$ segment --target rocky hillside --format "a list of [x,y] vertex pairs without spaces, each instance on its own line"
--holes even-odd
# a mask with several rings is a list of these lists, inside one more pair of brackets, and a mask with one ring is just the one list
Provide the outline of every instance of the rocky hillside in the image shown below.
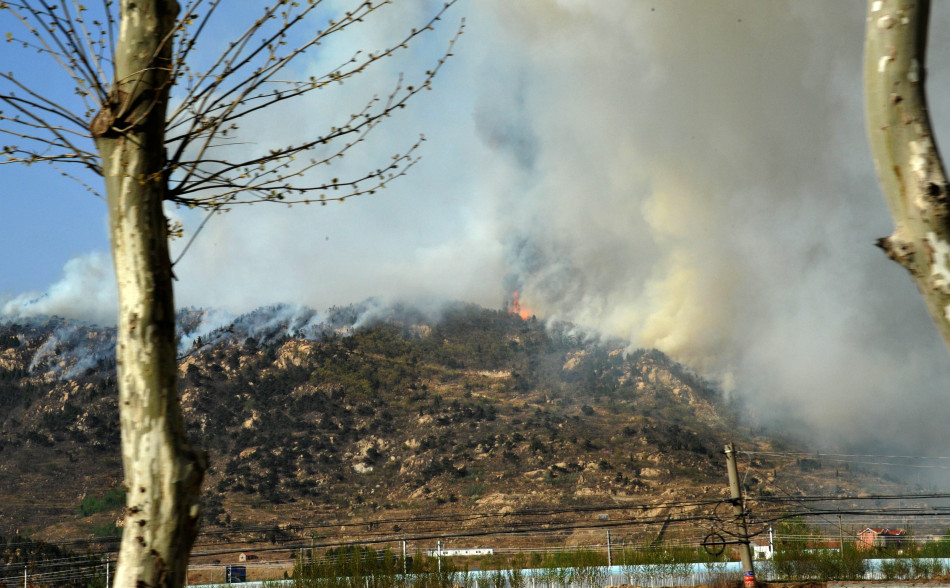
[[[193,310],[180,313],[180,389],[186,424],[193,442],[209,452],[212,468],[205,483],[205,530],[310,524],[314,521],[406,520],[392,529],[412,526],[413,513],[491,513],[628,504],[724,496],[726,490],[722,445],[735,440],[742,448],[765,450],[779,443],[748,431],[741,408],[727,403],[714,387],[656,350],[627,351],[618,343],[592,341],[506,312],[456,304],[433,318],[404,308],[372,313],[356,306],[321,315],[306,309],[275,306],[215,326],[214,313]],[[121,523],[121,472],[114,364],[114,331],[53,318],[29,323],[0,323],[0,536],[20,531],[50,539],[112,534]],[[812,492],[874,491],[881,481],[859,473],[823,470],[812,463],[793,468],[759,458],[743,481],[750,492],[764,495]]]

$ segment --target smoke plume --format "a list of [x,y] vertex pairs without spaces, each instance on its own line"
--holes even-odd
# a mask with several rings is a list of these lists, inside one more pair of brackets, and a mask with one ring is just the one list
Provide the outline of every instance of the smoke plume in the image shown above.
[[[433,64],[453,31],[452,17],[467,16],[466,32],[433,89],[371,136],[370,147],[354,153],[332,176],[375,166],[425,132],[424,159],[411,173],[376,196],[323,207],[255,207],[214,217],[176,268],[178,304],[225,309],[232,314],[281,301],[321,308],[377,297],[382,305],[391,300],[462,299],[497,308],[518,284],[518,301],[544,319],[570,321],[597,333],[626,338],[632,347],[657,347],[749,400],[761,421],[803,418],[829,439],[884,439],[909,449],[941,451],[950,362],[908,277],[871,245],[891,230],[866,145],[862,108],[861,55],[865,19],[860,2],[748,0],[734,2],[605,0],[480,0],[461,4],[429,39],[341,90],[272,114],[241,131],[260,145],[292,142],[338,122],[333,114],[376,93],[386,95],[402,70],[408,83]],[[432,3],[420,0],[368,24],[365,33],[314,57],[313,71],[349,55],[358,44],[378,45],[419,22]],[[71,316],[100,312],[59,302],[68,297],[109,308],[113,298],[79,296],[74,288],[92,285],[71,267],[45,296],[8,301],[3,312],[56,312]],[[950,136],[950,128],[940,120],[950,72],[933,71],[930,87],[939,136]],[[932,59],[950,53],[946,10],[939,6],[932,20]],[[203,218],[192,211],[169,209],[192,232]]]
[[81,319],[95,323],[114,324],[117,302],[115,280],[111,258],[107,252],[94,252],[72,258],[64,265],[61,278],[46,291],[41,293],[31,292],[21,293],[8,299],[0,298],[0,317],[11,319],[45,316],[57,316]]

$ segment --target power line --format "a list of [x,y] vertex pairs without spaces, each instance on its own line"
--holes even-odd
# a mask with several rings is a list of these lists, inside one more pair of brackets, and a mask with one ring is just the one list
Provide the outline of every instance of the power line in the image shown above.
[[[213,541],[203,541],[192,554],[197,557],[232,554],[247,550],[250,545],[256,551],[267,553],[311,548],[320,549],[357,545],[379,545],[403,540],[418,543],[437,540],[456,540],[495,536],[511,536],[549,538],[579,531],[598,532],[608,530],[639,532],[648,527],[664,524],[683,532],[709,525],[720,529],[734,524],[734,518],[720,510],[733,501],[721,499],[700,499],[651,503],[579,506],[558,508],[529,508],[509,513],[439,514],[399,517],[346,523],[324,521],[303,525],[291,525],[276,529],[288,536],[279,538],[247,537],[235,540],[234,535],[273,532],[273,527],[258,527],[233,531],[208,531],[201,534],[204,539],[220,538],[228,541],[215,550]],[[879,520],[900,517],[950,521],[950,506],[919,505],[873,506],[868,502],[930,501],[950,498],[950,493],[894,494],[851,496],[755,496],[748,501],[764,508],[752,513],[750,523],[758,527],[795,517],[817,518],[841,515],[871,517]],[[32,564],[37,573],[57,574],[56,566],[74,566],[86,563],[82,568],[92,572],[101,567],[101,556],[112,558],[111,554],[90,553],[39,561]],[[318,542],[299,536],[302,531],[341,526],[356,531],[359,536],[350,541],[328,540]],[[439,524],[441,529],[401,535],[379,527],[394,523]],[[603,511],[621,514],[617,520],[569,520],[563,517]],[[111,540],[95,539],[75,539],[47,544],[60,546],[109,545]],[[478,523],[481,528],[446,532],[445,523],[457,524]],[[15,545],[26,549],[44,542],[34,541],[17,541]],[[679,544],[694,546],[701,544],[702,539],[698,536]],[[0,566],[0,570],[16,570],[19,564]],[[272,546],[260,545],[271,540]]]
[[783,452],[741,451],[741,453],[751,456],[759,456],[813,459],[827,461],[831,463],[843,463],[861,465],[875,465],[923,469],[950,469],[950,462],[946,465],[930,464],[899,463],[884,461],[861,461],[865,459],[897,459],[950,461],[950,457],[942,456],[881,455],[869,454],[857,454],[825,453]]
[[[396,517],[359,521],[327,521],[305,524],[292,524],[284,527],[266,526],[245,527],[229,530],[212,530],[199,532],[195,546],[208,544],[199,540],[203,538],[232,536],[239,534],[266,534],[275,531],[286,533],[298,533],[302,531],[332,528],[346,528],[367,527],[367,534],[378,535],[383,532],[371,530],[382,525],[434,523],[468,523],[496,519],[504,519],[510,521],[509,525],[529,525],[528,521],[515,520],[524,517],[552,517],[557,515],[581,514],[594,512],[635,511],[644,512],[659,509],[690,508],[719,504],[723,499],[701,499],[632,504],[608,504],[585,506],[546,508],[527,508],[509,512],[495,512],[460,515],[456,513],[432,514],[407,517]],[[74,546],[100,544],[116,542],[118,537],[80,538],[55,542],[49,541],[19,541],[17,545],[32,546],[43,544],[57,546]],[[251,543],[271,540],[266,538],[248,539],[241,543]]]
[[814,452],[773,452],[740,450],[736,453],[751,455],[764,455],[782,457],[807,457],[811,458],[840,457],[876,458],[893,459],[927,459],[946,460],[950,461],[950,456],[922,456],[900,455],[874,454],[854,454],[838,453]]

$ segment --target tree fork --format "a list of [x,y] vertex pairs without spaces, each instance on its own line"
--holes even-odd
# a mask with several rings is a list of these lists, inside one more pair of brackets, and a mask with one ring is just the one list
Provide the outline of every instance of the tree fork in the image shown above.
[[878,240],[878,244],[889,257],[907,269],[913,277],[944,340],[950,347],[950,204],[946,174],[936,144],[926,106],[925,83],[925,58],[930,0],[869,0],[864,63],[866,114],[870,147],[881,186],[896,226],[893,235]]
[[102,160],[110,219],[110,235],[118,288],[119,310],[117,338],[117,364],[123,464],[127,489],[127,510],[115,581],[116,588],[179,587],[186,582],[188,556],[198,530],[200,485],[206,468],[206,457],[192,449],[185,437],[178,398],[174,300],[166,221],[162,206],[168,190],[165,172],[165,118],[170,85],[172,36],[179,8],[175,0],[121,1],[120,32],[115,55],[115,78],[109,101],[89,124]]
[[[217,211],[224,204],[259,202],[305,203],[341,200],[382,189],[416,163],[415,152],[422,138],[381,166],[350,179],[310,180],[307,172],[342,157],[381,122],[426,88],[449,56],[464,24],[449,42],[448,49],[415,85],[404,87],[401,76],[387,98],[375,97],[327,132],[300,145],[287,145],[234,162],[221,162],[208,152],[225,143],[241,122],[280,102],[359,76],[379,60],[405,48],[434,25],[457,0],[446,0],[424,24],[381,49],[307,80],[285,80],[282,73],[328,37],[357,25],[387,2],[362,2],[357,10],[306,37],[280,54],[268,50],[275,41],[307,28],[307,18],[326,22],[320,3],[277,2],[265,4],[241,36],[242,42],[230,45],[205,70],[186,77],[183,97],[176,111],[167,106],[176,68],[188,69],[185,60],[218,3],[201,17],[191,13],[179,18],[181,8],[175,0],[107,0],[97,11],[91,32],[83,22],[84,5],[61,10],[44,2],[0,2],[0,10],[10,12],[23,26],[28,39],[7,38],[46,55],[66,70],[81,104],[81,110],[45,97],[45,92],[23,84],[11,73],[0,73],[0,102],[14,107],[14,115],[0,113],[0,134],[25,141],[25,145],[5,147],[6,163],[79,164],[104,177],[119,305],[116,355],[123,458],[128,493],[125,531],[120,549],[117,587],[181,586],[185,580],[188,556],[196,535],[200,487],[206,467],[206,455],[193,450],[185,438],[178,395],[174,303],[164,202],[175,202]],[[78,140],[90,136],[96,141],[92,153]],[[324,152],[322,146],[338,137],[343,145]],[[275,33],[268,22],[279,14],[283,20]],[[344,194],[327,198],[322,192],[343,188]],[[86,115],[93,102],[98,113]],[[308,163],[301,154],[315,152]],[[169,158],[167,144],[176,146]],[[102,79],[111,68],[112,80]],[[304,195],[284,199],[285,193]],[[64,126],[48,123],[51,117]]]

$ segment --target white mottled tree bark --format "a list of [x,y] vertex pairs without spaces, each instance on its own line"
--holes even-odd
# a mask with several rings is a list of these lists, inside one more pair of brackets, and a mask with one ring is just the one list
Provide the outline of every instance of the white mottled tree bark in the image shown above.
[[[47,88],[32,89],[11,72],[0,72],[0,131],[18,143],[0,149],[0,163],[77,164],[104,176],[110,219],[110,234],[119,298],[117,361],[122,451],[128,497],[115,586],[128,588],[179,587],[185,582],[189,554],[197,532],[200,487],[206,467],[205,455],[193,450],[185,438],[177,387],[175,315],[165,202],[203,208],[211,213],[227,210],[231,205],[260,202],[325,203],[374,193],[405,174],[419,159],[414,154],[424,140],[421,136],[405,150],[350,178],[325,180],[316,171],[358,147],[377,126],[430,86],[464,29],[464,19],[443,55],[411,86],[400,75],[390,93],[330,114],[342,121],[302,143],[284,145],[225,162],[211,152],[230,141],[240,124],[282,104],[363,74],[426,34],[458,0],[446,0],[419,26],[370,52],[359,51],[351,60],[320,75],[296,81],[285,76],[328,38],[352,29],[392,1],[353,1],[353,11],[327,13],[322,2],[258,2],[259,16],[250,20],[239,41],[228,45],[202,72],[190,70],[184,62],[208,23],[212,11],[229,2],[187,2],[185,15],[176,0],[106,0],[92,13],[79,2],[0,2],[0,11],[23,28],[5,35],[14,46],[44,54],[66,71],[83,108],[74,112],[75,102],[46,98]],[[100,105],[88,128],[98,153],[88,152],[81,139],[91,105]],[[175,110],[167,107],[176,71],[186,79]],[[114,38],[115,6],[118,10],[118,37]],[[172,52],[176,33],[181,44]]]
[[924,87],[927,26],[930,5],[928,0],[869,0],[864,66],[866,113],[870,145],[880,183],[896,226],[894,233],[878,242],[888,256],[906,268],[913,277],[944,340],[950,345],[950,224],[947,177],[936,145],[927,111]]
[[204,457],[192,450],[184,436],[176,383],[175,315],[166,220],[161,206],[168,190],[165,169],[165,117],[170,84],[171,43],[179,7],[174,0],[120,0],[120,33],[115,50],[115,78],[108,103],[90,124],[101,157],[109,207],[111,240],[119,298],[117,361],[122,451],[128,497],[124,529],[115,583],[116,588],[173,587],[184,585],[188,556],[197,531],[199,490],[205,467]]

